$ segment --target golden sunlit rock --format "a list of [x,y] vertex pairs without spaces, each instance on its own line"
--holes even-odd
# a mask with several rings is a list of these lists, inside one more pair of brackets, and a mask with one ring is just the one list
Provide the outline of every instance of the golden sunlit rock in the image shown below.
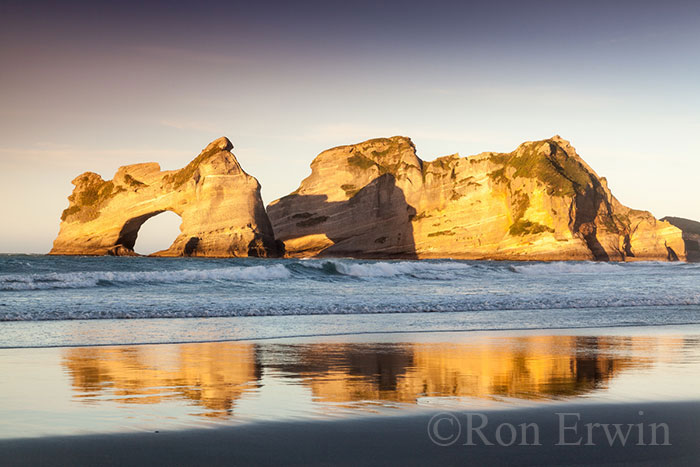
[[222,137],[209,144],[199,156],[182,169],[173,171],[161,171],[158,163],[147,163],[124,166],[119,169],[112,180],[105,181],[95,173],[87,172],[72,180],[75,188],[69,199],[71,205],[63,212],[59,235],[54,242],[51,254],[99,255],[132,255],[139,228],[149,218],[165,211],[171,211],[182,217],[181,232],[170,248],[155,254],[161,256],[278,256],[281,247],[275,242],[271,226],[263,205],[258,181],[243,170],[230,150],[234,147],[227,138]]
[[605,179],[598,176],[578,155],[568,141],[556,136],[546,140],[523,143],[512,153],[485,153],[465,158],[455,154],[427,162],[419,158],[410,138],[396,136],[325,150],[311,164],[312,172],[293,193],[271,203],[267,208],[277,238],[285,242],[289,256],[341,256],[368,257],[563,260],[685,260],[687,247],[681,230],[670,223],[656,220],[650,213],[624,207],[610,192]]

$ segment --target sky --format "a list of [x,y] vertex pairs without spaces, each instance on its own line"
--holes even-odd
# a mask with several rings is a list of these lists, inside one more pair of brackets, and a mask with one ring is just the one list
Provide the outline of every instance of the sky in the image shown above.
[[[0,197],[4,201],[0,235],[0,252],[44,253],[49,252],[76,175],[91,170],[109,180],[120,165],[156,160],[164,170],[182,168],[216,137],[228,136],[244,169],[260,181],[265,203],[292,192],[310,172],[309,163],[322,150],[375,137],[401,135],[411,137],[424,161],[457,152],[464,156],[487,151],[511,151],[521,143],[560,134],[607,182],[619,200],[630,207],[648,210],[658,217],[669,215],[700,219],[698,176],[700,167],[700,2],[586,1],[393,2],[389,1],[228,2],[75,2],[0,1]],[[177,233],[177,219],[159,222],[160,215],[144,224],[136,248],[166,248]]]

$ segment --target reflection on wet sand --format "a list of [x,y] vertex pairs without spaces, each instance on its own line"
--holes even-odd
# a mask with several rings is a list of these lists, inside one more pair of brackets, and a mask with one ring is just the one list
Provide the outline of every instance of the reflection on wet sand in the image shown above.
[[155,404],[175,399],[197,405],[209,416],[224,417],[232,415],[237,400],[246,393],[263,387],[263,375],[267,384],[283,381],[309,389],[316,404],[377,403],[390,402],[413,403],[424,397],[443,397],[539,399],[573,398],[605,389],[611,380],[624,371],[647,368],[664,359],[664,354],[684,346],[684,339],[637,337],[522,336],[505,338],[479,338],[459,343],[421,344],[262,344],[218,343],[108,348],[76,348],[64,350],[63,366],[71,378],[75,397],[88,404],[108,400],[129,404]]
[[107,397],[122,403],[145,404],[157,404],[169,399],[179,398],[192,401],[206,410],[204,414],[210,416],[226,416],[232,412],[233,405],[243,392],[252,387],[256,387],[261,375],[261,366],[257,363],[255,348],[249,344],[223,343],[206,343],[159,346],[138,346],[103,348],[98,347],[72,348],[65,351],[63,363],[72,380],[72,384],[78,398],[83,398],[85,402],[94,403]]
[[[559,398],[579,396],[595,390],[605,388],[610,379],[626,368],[639,368],[652,364],[650,359],[634,355],[635,345],[638,350],[646,349],[648,341],[635,343],[633,339],[572,337],[568,336],[535,336],[494,340],[484,340],[471,344],[436,344],[390,345],[366,347],[349,345],[339,346],[313,345],[297,349],[298,357],[295,362],[281,367],[292,376],[303,378],[318,399],[330,402],[342,402],[380,400],[413,403],[421,397],[456,397],[489,398],[507,397],[525,399]],[[323,359],[327,355],[333,355],[333,359]]]

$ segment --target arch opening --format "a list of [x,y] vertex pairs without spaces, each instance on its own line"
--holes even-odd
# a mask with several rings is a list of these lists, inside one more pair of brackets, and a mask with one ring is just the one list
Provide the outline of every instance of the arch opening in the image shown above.
[[128,248],[141,255],[149,255],[169,248],[173,243],[180,233],[181,217],[172,211],[158,211],[131,219],[127,221],[121,231],[118,243]]

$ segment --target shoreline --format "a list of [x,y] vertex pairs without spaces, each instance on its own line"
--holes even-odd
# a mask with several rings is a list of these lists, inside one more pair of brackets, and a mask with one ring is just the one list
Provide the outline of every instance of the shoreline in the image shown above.
[[580,263],[599,263],[618,264],[631,263],[691,264],[700,263],[700,256],[696,259],[676,260],[660,259],[656,257],[631,257],[623,259],[611,259],[605,260],[590,258],[578,258],[574,257],[547,259],[538,258],[506,257],[496,256],[492,257],[474,256],[426,256],[422,257],[406,256],[283,256],[276,257],[236,256],[216,256],[212,255],[204,256],[173,256],[158,255],[154,253],[148,254],[119,255],[80,253],[60,253],[44,252],[22,253],[2,252],[0,256],[28,256],[51,257],[90,258],[137,258],[173,260],[173,259],[218,260],[227,259],[263,261],[296,260],[304,261],[309,260],[334,260],[401,261],[417,262],[426,261],[461,261],[484,262],[547,263],[567,262]]
[[[22,346],[0,346],[0,350],[45,349],[110,347],[164,345],[212,344],[217,343],[250,343],[278,341],[302,342],[306,340],[333,338],[371,337],[406,335],[421,335],[428,336],[432,334],[482,335],[487,336],[495,334],[500,334],[509,337],[524,335],[540,335],[553,331],[552,335],[567,335],[566,331],[573,331],[572,335],[585,335],[582,331],[627,330],[651,330],[655,328],[667,329],[674,327],[697,327],[700,334],[700,323],[694,322],[686,323],[669,323],[645,325],[635,324],[629,324],[571,327],[545,327],[519,328],[447,329],[409,330],[391,330],[309,334],[262,337],[250,337],[206,340],[110,343]],[[206,318],[137,318],[125,320],[121,319],[102,319],[70,320],[70,322],[135,321],[144,320],[193,319],[204,319],[208,320],[227,319],[233,317],[210,317]],[[0,321],[0,325],[7,323],[17,323],[56,322],[60,320],[46,320],[44,321]],[[404,312],[402,313],[375,313],[383,316],[395,314],[400,315],[429,313],[431,312]],[[595,336],[608,335],[615,335],[615,333],[604,333],[596,332]],[[262,316],[241,316],[233,318],[258,318]],[[288,315],[292,316],[317,316],[315,315]],[[348,316],[344,314],[336,316]],[[372,315],[366,313],[362,315]]]
[[[438,464],[453,465],[468,463],[482,465],[562,465],[566,464],[603,465],[693,465],[700,456],[700,405],[695,400],[682,402],[577,404],[504,410],[452,411],[461,429],[453,444],[442,446],[432,441],[429,433],[434,412],[419,415],[366,417],[342,420],[263,422],[227,427],[117,434],[61,436],[0,440],[0,447],[5,465],[71,464],[76,465],[129,465],[137,463],[160,465],[329,465],[382,465],[391,464],[414,465]],[[636,438],[630,438],[623,447],[619,438],[611,444],[604,430],[596,428],[590,438],[586,437],[586,423],[598,423],[612,427],[616,424],[637,427],[638,423],[668,425],[668,445],[664,445],[663,429],[658,429],[657,445],[644,433],[642,446]],[[496,436],[499,426],[507,424],[517,427],[524,423],[537,426],[539,446],[532,437],[509,446],[499,443]],[[488,445],[473,431],[472,445],[467,445],[468,414],[488,422],[481,432],[492,445]],[[444,424],[438,440],[450,436],[450,425]],[[578,436],[589,445],[562,445],[561,441],[574,444]],[[568,415],[562,420],[558,414],[579,414],[580,420]],[[562,423],[567,427],[562,439]]]
[[620,259],[605,259],[573,257],[560,257],[556,256],[527,258],[520,256],[490,256],[486,257],[477,255],[427,256],[418,257],[410,255],[397,255],[383,256],[379,255],[335,256],[324,256],[287,255],[275,257],[206,255],[161,255],[156,253],[146,254],[133,253],[131,254],[85,253],[64,253],[51,251],[46,253],[0,253],[2,255],[30,255],[56,257],[108,257],[131,258],[198,259],[244,259],[267,260],[336,260],[340,259],[351,260],[384,261],[438,261],[442,260],[467,261],[527,262],[540,262],[544,263],[559,262],[627,263],[651,262],[664,263],[700,263],[700,258],[692,259],[664,259],[660,257],[628,257]]

